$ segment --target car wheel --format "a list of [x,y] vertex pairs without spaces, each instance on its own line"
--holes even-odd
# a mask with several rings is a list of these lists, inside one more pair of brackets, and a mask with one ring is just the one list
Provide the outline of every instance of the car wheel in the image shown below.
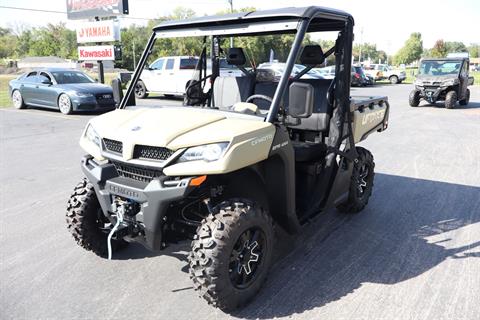
[[267,276],[271,262],[274,242],[274,234],[271,216],[265,210],[246,200],[240,199],[234,199],[220,203],[214,208],[212,213],[203,220],[192,243],[192,250],[189,257],[190,271],[190,276],[193,281],[195,290],[209,303],[225,311],[231,311],[248,303],[260,289]]
[[66,94],[61,94],[58,99],[58,107],[61,112],[62,113],[66,115],[70,114],[73,112],[72,103],[70,97]]
[[140,99],[144,99],[144,98],[148,97],[147,89],[143,81],[139,80],[135,86],[134,91],[136,97]]
[[450,91],[446,94],[445,103],[445,108],[449,109],[453,109],[456,105],[457,101],[457,94],[454,90]]
[[373,156],[367,149],[360,147],[356,147],[358,155],[357,162],[355,161],[350,182],[349,193],[348,199],[343,203],[337,206],[337,210],[346,213],[357,213],[364,209],[367,204],[373,188],[374,174],[374,169],[375,165]]
[[24,109],[26,106],[24,102],[23,98],[19,90],[14,90],[12,94],[12,98],[13,106],[17,109]]
[[409,105],[412,107],[416,107],[419,105],[420,101],[420,91],[418,90],[412,90],[409,96]]
[[465,98],[464,99],[459,101],[459,104],[463,106],[468,105],[470,98],[470,91],[471,90],[467,89],[465,94]]
[[390,77],[389,80],[391,84],[395,84],[399,83],[398,78],[398,77],[394,75]]

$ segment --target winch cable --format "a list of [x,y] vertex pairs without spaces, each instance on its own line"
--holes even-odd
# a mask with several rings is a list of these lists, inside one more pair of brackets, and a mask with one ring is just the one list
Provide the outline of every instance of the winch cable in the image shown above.
[[111,230],[107,238],[108,256],[108,260],[111,260],[112,256],[111,238],[112,238],[113,235],[117,230],[120,225],[123,221],[123,213],[120,211],[122,210],[117,210],[115,215],[117,220],[114,226]]

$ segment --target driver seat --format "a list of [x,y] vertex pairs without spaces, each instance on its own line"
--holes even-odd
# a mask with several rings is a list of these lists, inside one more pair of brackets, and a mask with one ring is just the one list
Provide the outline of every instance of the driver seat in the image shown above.
[[[213,86],[213,105],[223,110],[230,110],[233,105],[239,102],[245,102],[247,98],[253,94],[253,90],[255,83],[255,78],[253,74],[239,77],[226,77],[218,76],[215,80]],[[227,55],[227,62],[232,65],[239,66],[245,65],[246,61],[246,57],[242,48],[229,48]]]

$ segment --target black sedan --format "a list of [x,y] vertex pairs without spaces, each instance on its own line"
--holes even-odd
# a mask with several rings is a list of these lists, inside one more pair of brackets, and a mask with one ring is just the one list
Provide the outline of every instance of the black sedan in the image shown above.
[[69,114],[75,111],[106,111],[115,109],[115,102],[113,96],[113,91],[111,87],[96,82],[86,74],[80,71],[68,69],[50,69],[35,70],[24,74],[17,78],[9,82],[9,92],[15,108],[22,109],[28,106],[42,107],[58,109],[65,114]]

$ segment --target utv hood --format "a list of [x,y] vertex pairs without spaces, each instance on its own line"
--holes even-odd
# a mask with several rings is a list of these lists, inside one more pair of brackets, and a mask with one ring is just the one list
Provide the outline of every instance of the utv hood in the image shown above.
[[124,148],[132,148],[136,144],[164,147],[174,150],[182,148],[217,142],[231,142],[235,139],[239,139],[243,136],[262,132],[273,125],[264,121],[261,117],[225,112],[216,110],[185,107],[159,107],[157,108],[140,108],[118,109],[93,119],[89,122],[101,138],[105,138],[122,141]]
[[443,75],[439,76],[429,75],[417,75],[416,79],[416,83],[420,82],[428,84],[438,84],[438,85],[447,80],[453,80],[458,79],[458,75],[456,74],[453,74],[449,75]]

